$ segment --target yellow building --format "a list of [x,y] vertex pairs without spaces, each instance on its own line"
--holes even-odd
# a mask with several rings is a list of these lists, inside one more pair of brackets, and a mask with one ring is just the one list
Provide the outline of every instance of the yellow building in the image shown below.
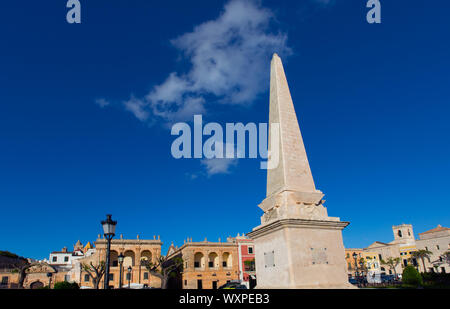
[[170,281],[170,287],[180,289],[215,289],[231,281],[239,279],[239,271],[238,244],[234,242],[210,242],[206,240],[202,242],[193,242],[189,240],[182,246],[178,248],[171,246],[167,255],[169,259],[178,258],[182,258],[183,262],[183,271]]

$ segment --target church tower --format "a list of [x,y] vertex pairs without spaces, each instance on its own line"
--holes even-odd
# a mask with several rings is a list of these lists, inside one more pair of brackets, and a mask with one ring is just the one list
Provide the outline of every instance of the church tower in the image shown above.
[[415,243],[415,239],[413,231],[413,226],[410,224],[400,224],[402,225],[392,226],[393,233],[394,235],[394,239],[393,243],[409,244],[413,244]]
[[[267,197],[258,205],[264,212],[261,218],[261,224],[247,235],[255,241],[257,288],[352,288],[348,281],[347,268],[341,230],[349,224],[336,217],[329,217],[323,201],[324,194],[316,189],[289,89],[281,59],[274,53],[271,63],[269,124],[279,124],[279,138],[278,149],[279,165],[267,171]],[[271,130],[269,136],[269,149],[271,153],[278,150],[272,148]]]

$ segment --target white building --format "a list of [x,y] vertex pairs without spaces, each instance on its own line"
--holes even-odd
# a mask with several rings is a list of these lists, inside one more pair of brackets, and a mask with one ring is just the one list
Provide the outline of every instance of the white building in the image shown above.
[[439,224],[437,227],[428,231],[419,234],[419,238],[416,242],[416,245],[419,250],[421,249],[430,251],[432,254],[427,261],[426,269],[427,267],[427,272],[431,272],[450,273],[450,267],[449,262],[443,257],[444,253],[450,250],[450,228],[443,227]]

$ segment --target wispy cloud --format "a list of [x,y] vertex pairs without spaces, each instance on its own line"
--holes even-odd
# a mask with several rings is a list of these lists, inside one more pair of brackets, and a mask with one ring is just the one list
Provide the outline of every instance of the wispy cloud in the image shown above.
[[[271,56],[275,52],[285,56],[291,54],[291,50],[287,44],[287,35],[274,29],[275,17],[269,9],[262,7],[259,0],[230,0],[217,18],[195,26],[191,32],[185,33],[170,42],[180,53],[180,59],[187,62],[187,71],[169,73],[163,82],[152,87],[148,94],[142,97],[131,96],[123,104],[126,110],[130,112],[139,120],[145,122],[162,122],[165,126],[174,122],[191,120],[194,114],[203,114],[215,104],[244,105],[252,104],[255,99],[269,88],[269,65]],[[238,163],[237,159],[222,159],[217,158],[201,160],[201,165],[205,167],[208,176],[223,173],[229,173],[232,167]]]
[[260,6],[259,2],[247,0],[232,0],[225,5],[223,11],[217,19],[208,21],[195,27],[192,32],[186,33],[170,41],[172,45],[180,51],[182,58],[188,62],[189,68],[187,72],[171,72],[164,82],[153,87],[145,97],[138,99],[132,97],[124,103],[126,109],[134,114],[139,120],[144,121],[154,117],[170,122],[190,119],[193,114],[205,112],[205,97],[208,97],[208,103],[233,104],[250,104],[261,93],[267,90],[268,84],[268,67],[271,54],[277,52],[285,55],[291,52],[287,44],[287,36],[283,32],[270,32],[270,26],[274,19],[272,12]]
[[[231,172],[231,168],[237,165],[238,161],[237,157],[240,152],[235,146],[227,143],[220,142],[216,142],[215,147],[217,147],[223,151],[223,158],[217,158],[205,159],[201,160],[201,164],[206,168],[207,175],[210,176],[217,174],[226,174]],[[204,153],[206,157],[212,157],[212,155],[208,153]]]
[[211,159],[205,159],[201,161],[201,163],[206,169],[208,176],[211,176],[217,174],[225,174],[230,173],[230,168],[233,166],[237,165],[238,162],[237,159],[215,158]]
[[110,102],[103,98],[98,98],[100,99],[96,99],[95,102],[98,105],[102,108],[106,107],[106,106],[110,105]]
[[335,3],[335,0],[310,0],[318,4],[325,6],[331,5]]

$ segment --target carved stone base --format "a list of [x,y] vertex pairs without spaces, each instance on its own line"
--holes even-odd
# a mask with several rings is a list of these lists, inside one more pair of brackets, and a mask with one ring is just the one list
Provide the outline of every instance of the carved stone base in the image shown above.
[[256,228],[247,235],[254,240],[255,246],[256,275],[258,288],[280,289],[313,288],[353,288],[348,282],[347,267],[345,259],[345,251],[342,238],[342,230],[350,223],[338,221],[292,219],[280,219]]

